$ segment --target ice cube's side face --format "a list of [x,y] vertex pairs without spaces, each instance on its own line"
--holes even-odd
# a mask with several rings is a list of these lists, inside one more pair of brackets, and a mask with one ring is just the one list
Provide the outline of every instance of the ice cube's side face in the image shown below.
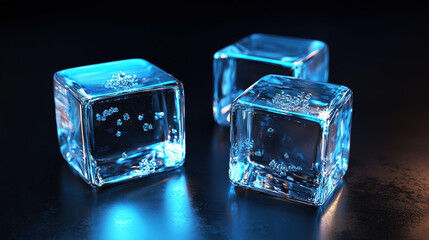
[[54,88],[58,135],[62,155],[86,182],[94,186],[99,186],[145,176],[179,167],[184,164],[185,150],[184,103],[184,93],[183,86],[179,81],[155,66],[141,59],[130,59],[121,61],[92,65],[64,70],[54,74]]
[[348,167],[348,161],[350,145],[350,138],[352,118],[352,95],[347,95],[349,96],[345,96],[345,100],[338,106],[338,110],[331,116],[331,120],[328,124],[329,129],[326,138],[327,138],[325,160],[326,158],[326,166],[327,172],[334,168],[338,169],[341,173],[341,175],[344,175]]
[[83,131],[82,112],[81,105],[79,101],[59,79],[54,79],[54,94],[56,117],[58,139],[61,153],[63,157],[84,180],[89,183],[89,178],[86,169],[86,165],[87,163],[84,158],[84,148],[82,136]]
[[185,153],[184,118],[183,113],[184,109],[183,86],[179,83],[157,87],[134,93],[112,98],[101,99],[93,103],[89,111],[92,118],[89,136],[89,143],[90,155],[94,162],[96,180],[102,184],[118,182],[125,179],[141,177],[154,173],[165,171],[183,165]]
[[327,82],[328,78],[328,59],[329,61],[328,49],[325,43],[314,40],[300,39],[261,34],[253,34],[217,52],[214,56],[214,93],[213,108],[214,118],[217,123],[223,125],[228,126],[230,121],[230,105],[232,101],[251,85],[264,76],[268,74],[276,74],[295,77],[313,81]]
[[[317,175],[317,162],[322,131],[318,123],[295,117],[282,115],[270,112],[262,108],[240,105],[233,105],[233,119],[231,133],[231,158],[235,162],[248,162],[252,164],[256,167],[270,171],[273,176],[282,177],[289,179],[295,179],[295,182],[315,182]],[[258,185],[263,183],[253,183]]]
[[304,203],[313,204],[315,200],[316,188],[320,181],[320,172],[321,168],[320,155],[322,132],[319,123],[295,117],[277,114],[258,107],[248,106],[238,103],[233,103],[231,114],[231,145],[229,174],[231,183]]
[[347,170],[350,141],[352,102],[351,91],[345,87],[328,84],[319,84],[281,76],[269,75],[260,80],[236,99],[232,104],[231,117],[231,141],[230,168],[229,172],[232,183],[312,205],[321,205],[326,201]]

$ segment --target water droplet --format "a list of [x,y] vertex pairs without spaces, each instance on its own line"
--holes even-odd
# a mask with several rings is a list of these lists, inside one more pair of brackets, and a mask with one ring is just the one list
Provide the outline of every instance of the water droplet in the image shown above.
[[138,120],[141,121],[143,120],[144,116],[144,114],[141,114],[138,116]]
[[128,156],[129,155],[125,152],[122,153],[122,158],[127,158]]
[[116,137],[120,137],[121,136],[121,132],[119,131],[116,132]]
[[272,128],[268,128],[267,132],[268,131],[270,133],[274,132],[274,129]]
[[177,130],[173,128],[172,130],[172,134],[176,134],[177,132]]

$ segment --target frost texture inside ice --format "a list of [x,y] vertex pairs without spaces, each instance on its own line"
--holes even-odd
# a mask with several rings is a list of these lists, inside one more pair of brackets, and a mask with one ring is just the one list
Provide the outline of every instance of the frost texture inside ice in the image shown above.
[[54,88],[58,136],[62,155],[67,161],[86,182],[94,186],[98,186],[146,176],[150,174],[157,173],[183,166],[185,153],[184,104],[184,95],[182,83],[170,75],[147,61],[140,59],[125,60],[74,68],[57,72],[54,77]]
[[352,109],[352,92],[347,87],[324,83],[316,83],[278,75],[267,75],[233,101],[231,113],[231,145],[229,174],[231,182],[238,185],[283,197],[296,201],[313,205],[322,205],[330,195],[347,170],[349,152]]
[[230,103],[246,89],[262,77],[268,74],[276,74],[290,76],[297,78],[320,82],[327,82],[328,78],[328,65],[329,57],[327,45],[321,41],[278,36],[263,34],[253,34],[241,40],[220,50],[214,54],[214,88],[213,111],[215,120],[218,124],[229,126],[230,122]]

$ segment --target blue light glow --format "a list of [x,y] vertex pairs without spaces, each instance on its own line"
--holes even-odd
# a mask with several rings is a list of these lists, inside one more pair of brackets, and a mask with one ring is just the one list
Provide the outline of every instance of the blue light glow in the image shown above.
[[150,218],[147,217],[151,215],[145,215],[143,209],[142,211],[141,206],[135,206],[130,203],[117,203],[107,210],[102,222],[103,227],[102,227],[100,232],[96,233],[98,239],[114,240],[125,239],[146,239],[151,237],[151,229],[150,229],[153,225]]
[[186,180],[185,175],[183,175],[173,179],[170,179],[167,183],[165,191],[164,199],[165,213],[168,213],[165,217],[167,220],[166,227],[171,234],[171,238],[182,239],[189,239],[190,236],[196,236],[197,228],[199,224],[193,211],[191,204],[191,200],[189,196],[186,184]]

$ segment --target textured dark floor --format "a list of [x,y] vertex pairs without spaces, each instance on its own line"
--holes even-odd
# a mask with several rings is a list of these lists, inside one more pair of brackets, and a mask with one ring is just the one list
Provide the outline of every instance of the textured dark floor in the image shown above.
[[[39,12],[22,13],[17,4],[3,8],[8,14],[1,16],[0,63],[2,84],[0,95],[1,168],[0,229],[4,239],[117,239],[131,238],[144,239],[310,239],[425,239],[429,234],[429,142],[428,107],[429,51],[426,34],[428,18],[426,13],[411,10],[347,11],[291,9],[287,11],[273,7],[240,11],[236,5],[226,12],[200,7],[202,11],[176,11],[172,8],[165,11],[152,11],[142,8],[128,8],[115,11],[97,4],[68,5],[58,3]],[[296,204],[255,192],[232,187],[228,180],[229,133],[227,128],[215,126],[212,119],[212,56],[215,51],[253,32],[261,32],[324,40],[330,47],[330,82],[348,86],[354,91],[354,105],[350,165],[342,184],[324,207],[316,208]],[[55,126],[52,81],[53,72],[66,68],[133,57],[146,58],[184,82],[186,97],[187,152],[185,167],[174,172],[94,191],[72,173],[59,153]]]

